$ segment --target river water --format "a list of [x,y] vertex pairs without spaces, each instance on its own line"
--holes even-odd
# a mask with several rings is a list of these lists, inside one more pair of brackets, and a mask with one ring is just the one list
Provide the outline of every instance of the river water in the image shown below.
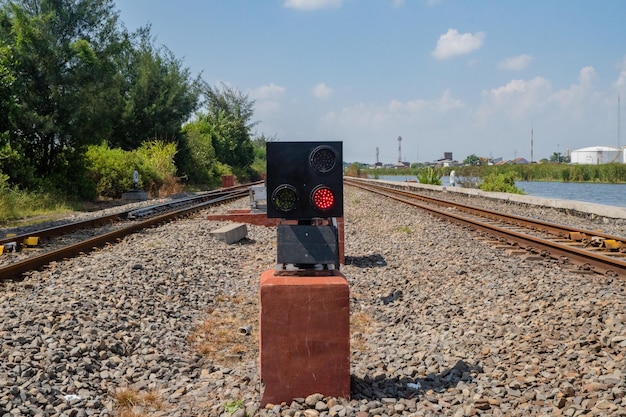
[[[583,183],[545,182],[532,182],[518,181],[514,184],[528,195],[551,198],[581,201],[613,206],[626,207],[626,184]],[[378,178],[382,180],[403,182],[407,180],[417,181],[416,176],[381,176]],[[442,185],[449,186],[449,177],[445,176],[442,179]]]

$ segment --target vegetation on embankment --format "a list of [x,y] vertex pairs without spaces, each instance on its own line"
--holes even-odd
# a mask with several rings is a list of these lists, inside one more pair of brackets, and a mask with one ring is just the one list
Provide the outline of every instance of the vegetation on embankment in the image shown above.
[[626,164],[621,164],[617,163],[596,165],[588,165],[557,163],[547,163],[543,164],[511,164],[499,165],[450,167],[444,168],[449,172],[454,169],[457,176],[478,177],[482,178],[492,173],[511,174],[516,181],[542,181],[575,182],[620,183],[626,183]]
[[559,163],[544,163],[540,164],[518,164],[441,167],[439,168],[413,166],[398,170],[393,168],[381,169],[371,169],[360,167],[356,163],[347,168],[351,172],[358,172],[358,176],[376,178],[393,175],[411,177],[417,177],[420,183],[439,185],[441,176],[449,175],[454,169],[458,185],[467,188],[479,188],[485,191],[492,191],[522,194],[524,192],[515,186],[515,181],[547,181],[570,182],[621,183],[626,183],[626,164],[578,165]]
[[[442,167],[438,169],[441,175],[448,175],[453,169],[457,177],[469,177],[482,178],[493,173],[511,175],[515,181],[543,181],[576,182],[619,183],[626,183],[626,164],[617,164],[588,165],[557,163],[542,163],[540,164],[516,164],[494,165],[466,166]],[[413,167],[399,170],[394,168],[378,169],[359,168],[361,175],[366,175],[372,178],[391,175],[406,176],[419,176],[425,167],[411,166]]]
[[195,75],[165,46],[156,45],[149,25],[130,33],[120,19],[113,0],[64,0],[35,2],[27,0],[0,1],[0,147],[0,222],[78,206],[68,202],[88,202],[119,197],[133,186],[133,171],[139,172],[139,187],[152,196],[164,195],[184,189],[210,189],[220,185],[222,175],[235,175],[239,182],[258,180],[265,168],[265,135],[253,133],[254,102],[235,88],[224,84],[214,87]]
[[12,186],[6,182],[6,177],[0,174],[0,225],[10,220],[39,216],[44,214],[59,213],[70,211],[74,208],[71,204],[67,203],[63,197],[41,191],[29,191],[21,190],[16,186]]

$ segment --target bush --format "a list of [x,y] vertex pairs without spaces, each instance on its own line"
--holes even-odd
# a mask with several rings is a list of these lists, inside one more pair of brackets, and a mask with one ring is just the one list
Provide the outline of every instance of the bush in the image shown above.
[[345,175],[346,176],[360,178],[367,178],[368,176],[366,172],[361,168],[361,164],[357,163],[352,163],[346,168],[344,176]]
[[420,169],[417,175],[418,181],[423,184],[440,185],[442,184],[441,178],[442,174],[441,170],[436,170],[431,167],[427,167]]
[[143,189],[147,191],[150,195],[157,196],[162,195],[161,189],[165,187],[171,193],[174,186],[177,182],[176,177],[176,167],[174,161],[177,149],[176,144],[172,143],[166,143],[154,140],[142,143],[141,147],[134,151],[138,166],[137,170],[139,173],[140,181],[143,185]]
[[[109,148],[107,144],[103,144],[90,146],[86,153],[86,158],[88,162],[88,176],[95,185],[97,194],[101,197],[116,198],[121,197],[122,193],[130,190],[133,186],[133,172],[136,168],[139,172],[139,161],[132,152],[126,151],[119,148]],[[142,181],[142,177],[140,174],[139,186],[141,189]]]
[[180,191],[175,175],[174,156],[176,152],[176,145],[172,143],[167,144],[157,141],[146,142],[138,149],[134,151],[125,151],[119,148],[109,148],[106,143],[90,146],[85,154],[88,162],[88,177],[95,185],[98,197],[119,198],[123,193],[133,189],[133,171],[137,170],[139,174],[139,182],[138,187],[146,191],[151,195],[156,196],[160,195],[163,188],[167,188],[168,193]]
[[479,188],[484,191],[499,192],[503,192],[517,194],[526,194],[514,185],[514,173],[499,173],[495,172],[490,174],[489,174],[483,178],[483,182],[479,186]]

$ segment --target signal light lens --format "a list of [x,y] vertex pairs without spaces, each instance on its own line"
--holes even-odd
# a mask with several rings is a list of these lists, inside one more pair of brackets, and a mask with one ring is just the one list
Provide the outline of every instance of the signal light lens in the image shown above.
[[317,210],[324,211],[330,210],[334,207],[336,199],[335,194],[331,189],[325,186],[318,186],[312,191],[311,196],[311,201],[313,205]]
[[285,184],[276,188],[272,194],[272,201],[275,208],[280,211],[285,212],[289,212],[295,210],[297,206],[298,194],[294,186],[289,185]]
[[313,170],[321,174],[325,174],[333,170],[337,162],[337,155],[334,149],[329,146],[319,146],[311,152],[309,159],[309,163]]

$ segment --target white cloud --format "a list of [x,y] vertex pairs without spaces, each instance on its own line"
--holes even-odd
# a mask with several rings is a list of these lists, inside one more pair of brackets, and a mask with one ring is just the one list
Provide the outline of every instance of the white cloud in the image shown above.
[[549,98],[551,91],[551,85],[549,81],[542,77],[536,77],[531,80],[525,80],[515,79],[503,86],[482,92],[483,99],[483,103],[477,111],[477,121],[479,125],[485,125],[495,120],[508,120],[513,119],[517,120],[522,119],[532,113],[537,112],[541,105],[546,103]]
[[450,91],[446,90],[439,99],[430,101],[421,99],[417,99],[413,101],[403,102],[396,100],[391,101],[388,107],[389,111],[393,113],[405,112],[408,113],[418,113],[425,110],[429,110],[441,112],[446,112],[453,109],[460,108],[464,108],[465,104],[459,99],[452,98]]
[[528,81],[516,79],[511,81],[504,86],[492,89],[488,91],[484,91],[483,94],[495,101],[505,100],[515,94],[521,94],[529,92],[535,87],[544,83],[546,80],[541,77],[536,77],[534,80]]
[[404,6],[405,2],[405,0],[392,0],[392,3],[394,7],[398,8]]
[[529,65],[533,58],[532,56],[526,54],[522,54],[517,56],[508,58],[502,61],[498,64],[498,68],[507,70],[518,71],[525,69]]
[[274,84],[273,82],[268,85],[264,85],[250,91],[250,95],[252,99],[259,100],[263,100],[267,99],[276,98],[282,95],[286,90],[286,88],[282,86]]
[[255,113],[259,115],[267,116],[271,114],[276,114],[281,111],[281,106],[279,102],[272,100],[266,100],[260,101],[255,103]]
[[456,29],[448,29],[447,33],[444,34],[439,37],[436,48],[432,53],[433,56],[438,59],[445,59],[460,55],[466,54],[481,48],[484,42],[485,36],[484,32],[478,32],[474,34],[469,33],[459,34]]
[[390,112],[395,113],[404,112],[415,113],[427,108],[428,106],[428,101],[419,99],[415,99],[417,100],[406,102],[399,101],[397,100],[393,100],[389,103],[388,108]]
[[446,90],[440,99],[438,99],[436,103],[437,109],[443,112],[447,112],[449,110],[457,109],[461,108],[465,108],[465,105],[462,100],[453,98],[449,90]]
[[591,91],[592,83],[596,75],[594,67],[587,66],[580,70],[578,79],[580,83],[576,84],[572,84],[568,89],[562,89],[554,93],[551,98],[552,101],[557,103],[564,108],[573,108],[577,103],[579,107]]
[[589,66],[582,68],[579,75],[579,79],[580,83],[583,87],[588,85],[595,79],[596,73],[594,68],[590,66]]
[[284,5],[285,7],[290,8],[309,11],[330,8],[336,8],[341,6],[342,0],[285,0]]
[[387,106],[360,103],[353,106],[343,108],[337,112],[330,112],[321,119],[324,126],[333,130],[350,132],[350,136],[361,131],[363,135],[382,134],[397,129],[414,131],[419,128],[420,123],[430,123],[435,119],[443,117],[451,110],[466,107],[461,100],[453,98],[449,91],[445,91],[439,98],[432,100],[417,99],[409,101],[391,100]]
[[329,98],[332,94],[333,93],[333,89],[329,87],[324,83],[318,83],[312,90],[312,94],[318,99],[325,99]]
[[577,83],[572,84],[567,88],[554,91],[550,82],[542,77],[536,77],[530,80],[515,79],[503,86],[482,92],[483,102],[476,114],[479,125],[486,125],[495,121],[532,119],[538,117],[548,117],[548,113],[553,115],[564,114],[577,117],[581,116],[588,105],[596,100],[593,94],[592,86],[596,73],[593,67],[587,66],[580,70]]
[[280,102],[286,90],[286,88],[282,86],[271,83],[270,84],[261,86],[249,91],[249,95],[251,99],[255,100],[255,113],[262,117],[267,117],[273,114],[276,114],[280,112],[282,108]]
[[391,118],[389,112],[375,105],[366,105],[361,102],[356,105],[342,108],[340,112],[332,112],[323,117],[322,121],[327,125],[335,125],[347,129],[354,129],[357,127],[362,130],[374,129],[376,130],[388,125]]

